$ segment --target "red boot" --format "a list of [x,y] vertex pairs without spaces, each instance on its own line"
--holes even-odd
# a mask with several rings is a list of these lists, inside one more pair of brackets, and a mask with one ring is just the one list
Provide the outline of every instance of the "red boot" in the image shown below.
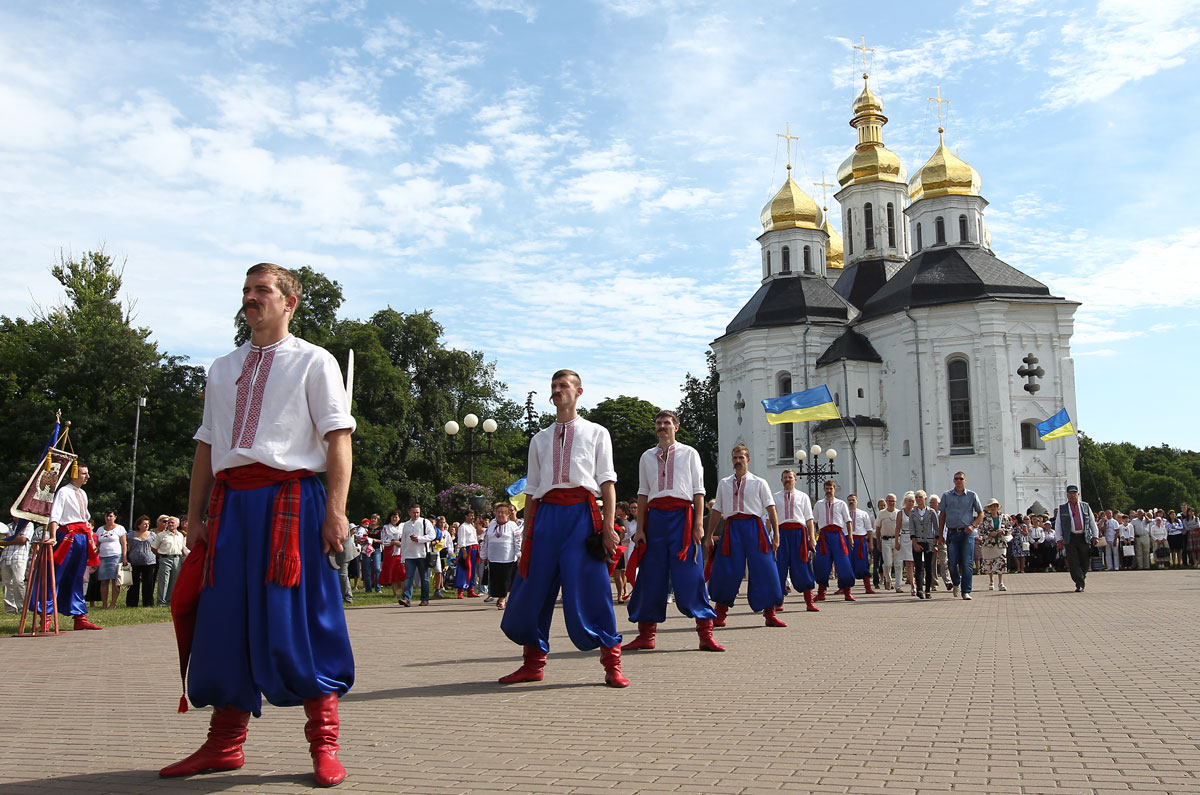
[[655,648],[656,628],[658,623],[652,622],[638,622],[638,634],[637,638],[621,647],[622,651],[639,650],[651,650]]
[[88,620],[86,613],[82,615],[76,615],[74,618],[74,630],[101,630],[103,628],[92,623]]
[[464,598],[464,594],[463,589],[457,589],[457,599],[462,599]]
[[467,590],[465,595],[469,598],[480,598],[480,594],[479,594],[472,588]]
[[320,787],[332,787],[346,779],[346,770],[337,757],[339,746],[337,742],[340,723],[338,715],[338,697],[336,693],[329,693],[319,697],[305,700],[303,704],[308,720],[305,727],[305,737],[309,741],[316,783]]
[[621,648],[618,644],[610,647],[601,647],[601,661],[606,671],[605,684],[615,688],[624,688],[630,685],[629,680],[623,676],[621,665]]
[[870,577],[863,577],[863,583],[866,594],[875,594],[878,592],[873,588]]
[[814,601],[826,601],[826,585],[820,585],[816,596]]
[[213,709],[207,739],[198,750],[188,757],[160,770],[160,777],[188,776],[200,773],[238,769],[244,765],[243,745],[248,732],[249,712],[227,707]]
[[819,608],[815,605],[813,593],[812,589],[804,590],[804,595],[806,606],[806,610],[809,612],[819,612]]
[[696,619],[696,628],[699,638],[699,649],[704,651],[721,652],[725,651],[725,647],[715,641],[713,634],[714,621],[711,619]]
[[714,621],[713,626],[718,628],[726,626],[726,617],[729,609],[727,605],[717,604],[715,606],[716,618]]
[[541,681],[544,675],[543,670],[546,664],[547,654],[537,647],[525,646],[524,651],[524,660],[522,665],[514,672],[499,679],[499,683],[506,684],[534,681]]
[[776,608],[767,608],[764,612],[765,626],[772,627],[787,627],[786,623],[776,617]]
[[840,592],[844,594],[845,601],[856,601],[855,597],[851,594],[851,588],[848,587],[844,589],[840,589]]

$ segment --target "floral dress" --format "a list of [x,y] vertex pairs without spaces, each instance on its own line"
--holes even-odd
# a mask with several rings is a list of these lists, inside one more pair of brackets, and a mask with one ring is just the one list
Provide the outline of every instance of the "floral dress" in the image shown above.
[[981,549],[980,574],[1002,574],[1007,573],[1007,556],[1008,544],[1004,540],[1003,536],[1011,532],[1011,521],[1008,516],[1002,515],[998,517],[985,517],[984,524],[988,529],[982,533],[979,541]]
[[1013,538],[1009,546],[1009,552],[1014,558],[1021,557],[1028,557],[1029,551],[1024,547],[1024,543],[1028,543],[1030,539],[1028,535],[1023,534],[1021,531],[1022,527],[1029,529],[1027,525],[1018,527],[1013,530]]

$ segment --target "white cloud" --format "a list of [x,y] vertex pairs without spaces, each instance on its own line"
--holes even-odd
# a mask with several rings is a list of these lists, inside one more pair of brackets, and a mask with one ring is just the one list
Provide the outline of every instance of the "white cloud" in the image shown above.
[[656,198],[643,204],[647,209],[658,210],[677,211],[701,208],[717,201],[721,198],[719,194],[705,188],[671,188]]
[[505,11],[514,13],[523,17],[527,23],[533,23],[537,16],[537,9],[532,3],[525,0],[472,0],[475,6],[484,11]]
[[625,170],[604,170],[591,172],[569,180],[554,194],[553,201],[561,205],[583,205],[597,212],[606,212],[644,197],[656,191],[661,185],[661,179],[648,173]]
[[[328,4],[321,0],[210,0],[207,9],[195,15],[191,24],[197,28],[214,33],[226,44],[246,47],[264,42],[274,44],[293,45],[297,37],[310,27],[329,20],[332,16],[321,9]],[[343,5],[343,12],[355,7],[351,2]]]
[[460,146],[444,145],[437,148],[436,157],[441,161],[460,166],[466,169],[477,169],[485,167],[492,163],[494,156],[493,148],[484,144],[472,143]]

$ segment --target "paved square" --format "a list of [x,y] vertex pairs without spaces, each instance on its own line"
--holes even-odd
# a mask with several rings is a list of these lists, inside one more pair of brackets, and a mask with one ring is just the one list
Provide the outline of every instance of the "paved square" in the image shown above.
[[[788,602],[786,629],[768,629],[741,603],[716,637],[729,648],[724,655],[698,652],[692,622],[674,614],[660,629],[658,650],[625,654],[626,690],[604,688],[598,655],[573,649],[557,614],[545,682],[504,687],[494,681],[519,663],[519,650],[498,631],[499,612],[478,600],[441,600],[426,608],[372,607],[348,611],[358,668],[357,686],[342,702],[342,758],[350,773],[339,792],[650,792],[729,793],[778,791],[1031,793],[1200,792],[1200,571],[1092,573],[1086,594],[1075,595],[1067,574],[1009,576],[1010,592],[988,592],[984,576],[969,604],[940,591],[930,603],[893,593],[824,603],[820,614],[804,614],[798,598]],[[8,738],[0,749],[0,792],[297,792],[312,784],[301,709],[267,708],[251,725],[243,770],[181,780],[158,780],[156,769],[194,751],[205,735],[208,711],[175,714],[180,689],[171,627],[163,623],[40,639],[0,638],[0,703]],[[632,628],[619,606],[620,627]]]

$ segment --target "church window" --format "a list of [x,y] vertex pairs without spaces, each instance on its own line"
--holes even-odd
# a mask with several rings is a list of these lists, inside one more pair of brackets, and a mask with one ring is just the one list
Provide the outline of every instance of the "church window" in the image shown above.
[[1026,421],[1021,423],[1021,443],[1022,449],[1038,450],[1045,449],[1045,445],[1042,441],[1038,432],[1035,421]]
[[840,393],[836,392],[835,393],[835,406],[840,408]]
[[858,388],[857,393],[857,397],[861,399],[864,398],[864,391],[862,388]]
[[964,358],[954,358],[949,361],[947,365],[951,444],[951,448],[973,448],[969,375],[968,361]]
[[960,243],[964,243],[969,242],[968,235],[968,224],[966,215],[959,215],[959,227]]
[[806,245],[803,249],[803,268],[805,273],[812,274],[813,270],[811,259],[811,247]]
[[875,248],[873,221],[873,208],[871,203],[865,203],[863,212],[864,216],[865,249],[869,250]]
[[886,206],[887,238],[887,244],[889,248],[895,248],[895,225],[894,204],[889,202]]
[[769,276],[771,275],[771,269],[772,265],[771,260],[771,254],[770,250],[766,250],[766,275]]
[[910,440],[904,439],[902,446],[902,456],[910,456]]
[[852,221],[851,211],[847,208],[845,219],[845,238],[846,252],[849,256],[854,254],[853,240]]
[[916,248],[919,252],[923,248],[922,227],[920,223],[916,223]]
[[944,244],[946,241],[945,225],[944,218],[940,216],[935,218],[935,244]]
[[[794,460],[795,449],[794,440],[794,423],[784,423],[779,426],[779,448],[778,459],[781,463]],[[789,374],[783,373],[778,378],[778,396],[784,396],[792,393],[792,380]]]
[[787,245],[782,248],[782,258],[781,273],[788,273],[791,271],[790,264],[790,249]]

